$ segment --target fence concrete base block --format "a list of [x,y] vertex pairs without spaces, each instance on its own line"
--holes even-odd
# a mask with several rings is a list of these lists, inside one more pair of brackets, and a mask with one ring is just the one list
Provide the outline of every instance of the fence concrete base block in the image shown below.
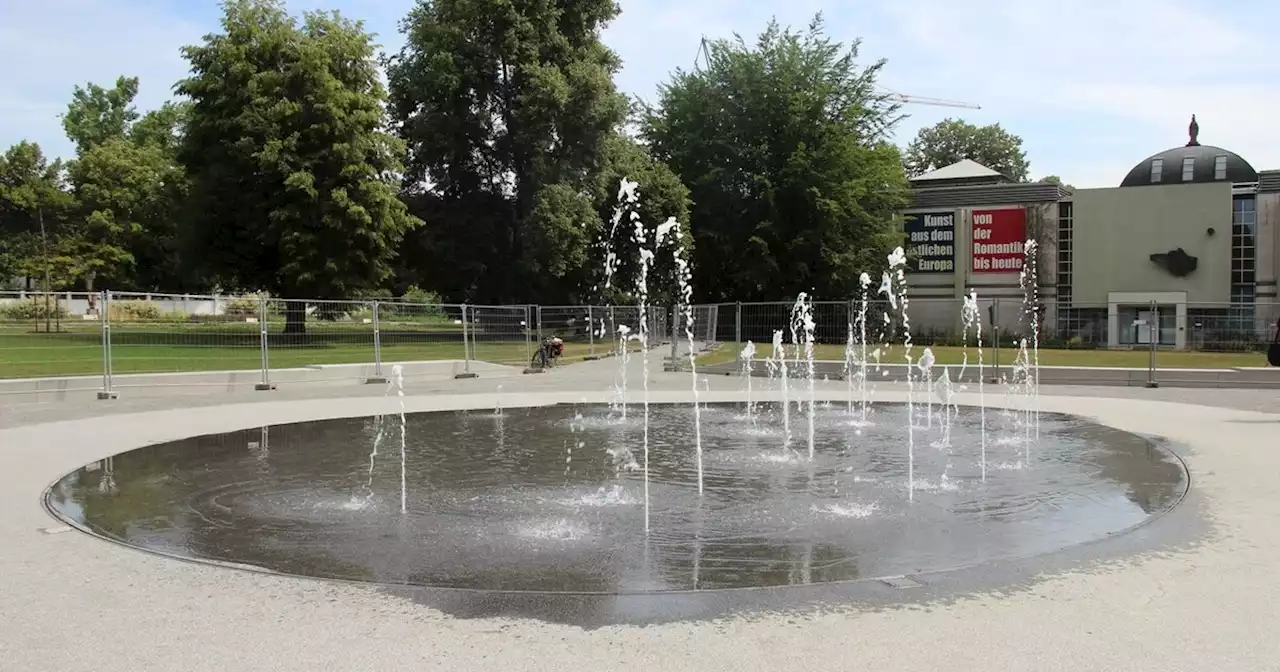
[[464,372],[453,375],[455,379],[469,379],[478,378],[478,374],[474,372]]
[[260,391],[270,391],[276,389],[276,385],[272,383],[257,383],[254,387],[255,390]]
[[523,374],[541,374],[546,370],[539,368],[527,368],[523,370]]
[[371,376],[365,380],[365,384],[386,384],[389,380],[385,377],[381,376]]
[[1146,383],[1146,387],[1149,389],[1155,389],[1159,387],[1159,383],[1154,381],[1153,381]]
[[587,355],[589,356],[584,357],[584,361],[597,361],[601,359],[601,357],[600,356],[592,355]]
[[98,391],[97,394],[97,400],[113,400],[118,398],[118,394],[116,392],[102,391]]

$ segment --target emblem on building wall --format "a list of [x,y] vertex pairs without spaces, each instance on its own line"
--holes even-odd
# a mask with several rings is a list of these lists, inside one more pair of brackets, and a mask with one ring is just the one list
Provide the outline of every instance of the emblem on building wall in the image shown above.
[[1181,248],[1177,248],[1164,253],[1151,254],[1149,258],[1154,263],[1174,277],[1186,277],[1196,270],[1198,266],[1198,258],[1187,253]]

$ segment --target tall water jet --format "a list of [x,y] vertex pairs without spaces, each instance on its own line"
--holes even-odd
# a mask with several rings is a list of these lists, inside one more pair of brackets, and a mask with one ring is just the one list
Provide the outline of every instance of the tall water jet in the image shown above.
[[1017,340],[1018,350],[1011,368],[1011,374],[1006,387],[1006,398],[1011,394],[1015,394],[1021,397],[1021,409],[1012,413],[1014,418],[1014,431],[1021,429],[1024,461],[1029,458],[1029,450],[1032,437],[1032,374],[1031,357],[1028,345],[1028,339],[1024,336]]
[[627,418],[627,374],[630,359],[629,344],[632,338],[629,327],[625,325],[617,325],[617,338],[619,363],[615,391],[621,421],[625,422]]
[[684,247],[679,239],[679,224],[675,218],[671,217],[663,224],[658,226],[655,236],[655,249],[659,249],[669,235],[672,239],[672,243],[675,247],[674,256],[680,300],[683,308],[684,328],[688,349],[688,359],[690,370],[693,399],[698,489],[699,493],[703,493],[703,452],[701,430],[701,406],[699,402],[698,376],[696,366],[696,353],[694,331],[694,314],[692,299],[691,273]]
[[926,428],[931,430],[932,426],[933,396],[933,377],[932,373],[936,360],[934,353],[930,347],[925,347],[918,361],[918,366],[922,379],[925,383],[926,399]]
[[859,385],[861,412],[861,424],[866,425],[870,401],[867,384],[867,327],[866,323],[869,299],[869,289],[872,282],[870,275],[864,272],[860,275],[861,297],[858,322],[860,350],[859,363]]
[[1024,261],[1020,276],[1020,283],[1023,287],[1024,299],[1024,313],[1029,317],[1031,342],[1031,358],[1032,373],[1029,383],[1034,409],[1034,429],[1036,441],[1040,435],[1040,405],[1039,384],[1040,366],[1039,361],[1040,303],[1038,293],[1039,278],[1037,269],[1038,243],[1033,239],[1028,239],[1024,245]]
[[806,292],[800,292],[793,306],[791,330],[793,343],[797,348],[797,355],[802,352],[806,366],[807,389],[808,395],[806,412],[807,424],[807,443],[809,459],[813,459],[815,447],[815,405],[816,401],[815,378],[814,340],[815,326],[812,303]]
[[[620,262],[614,243],[624,216],[629,212],[632,225],[638,225],[639,216],[636,208],[639,198],[637,190],[639,183],[623,178],[620,182],[616,198],[617,202],[610,219],[610,225],[607,233],[600,242],[604,249],[604,285],[606,289],[612,288],[614,276],[617,272]],[[629,328],[625,325],[618,325],[612,318],[613,311],[611,307],[610,318],[616,326],[619,348],[618,391],[621,419],[625,422],[627,415],[626,389],[627,385],[627,369],[629,362],[628,346],[630,341]],[[603,317],[601,323],[601,336],[605,333]],[[634,241],[634,231],[631,235]]]
[[905,273],[905,254],[903,248],[899,245],[888,257],[889,270],[885,272],[882,279],[881,292],[886,294],[890,302],[891,309],[899,310],[903,342],[903,355],[906,365],[906,379],[908,391],[908,501],[914,501],[914,456],[915,378],[913,374],[912,339],[909,320]]
[[[648,358],[649,354],[648,293],[647,283],[649,270],[653,263],[654,251],[647,247],[648,235],[637,211],[633,209],[630,214],[633,227],[633,239],[639,249],[639,265],[636,288],[637,292],[639,320],[638,331],[638,339],[642,354],[643,422],[643,486],[644,508],[644,528],[647,534],[650,529],[650,475],[649,442],[650,420],[649,371]],[[623,189],[630,187],[633,194],[636,184],[623,180]]]
[[[985,380],[981,313],[978,303],[978,297],[975,290],[971,289],[968,295],[964,297],[962,312],[962,343],[967,344],[968,331],[972,328],[976,336],[976,340],[978,364],[978,378],[981,448],[981,469],[982,479],[985,483],[987,460],[986,456],[987,446],[985,392]],[[964,359],[967,364],[967,351]]]
[[851,419],[854,415],[855,397],[854,391],[855,387],[857,354],[853,317],[851,314],[847,326],[847,337],[843,354],[844,358],[842,371],[846,384],[846,413]]
[[953,417],[953,413],[956,409],[954,399],[955,387],[950,375],[949,367],[944,366],[942,374],[938,378],[933,386],[939,397],[943,416],[941,422],[942,438],[939,444],[943,447],[949,447],[951,442],[951,433]]
[[[379,450],[386,436],[386,415],[379,415],[375,417],[375,434],[369,460],[368,476],[366,486],[366,500],[372,500],[374,495],[373,486],[374,471],[376,459],[379,454]],[[384,393],[384,397],[389,396],[396,385],[394,379],[388,379]]]
[[752,384],[753,368],[756,351],[755,345],[752,341],[748,340],[740,351],[739,356],[741,363],[741,372],[745,382],[745,415],[747,419],[755,423],[754,403],[752,396]]
[[404,370],[402,364],[395,364],[392,368],[392,380],[395,386],[399,402],[401,475],[401,514],[407,513],[407,428],[404,393]]
[[773,333],[771,354],[768,363],[771,373],[776,372],[780,379],[784,432],[784,448],[790,446],[792,435],[790,423],[789,378],[786,360],[786,356],[782,330],[775,330]]

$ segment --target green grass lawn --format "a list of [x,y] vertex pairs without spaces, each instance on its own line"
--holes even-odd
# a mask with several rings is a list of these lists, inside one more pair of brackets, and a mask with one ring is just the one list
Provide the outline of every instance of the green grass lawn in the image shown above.
[[[260,325],[241,321],[203,322],[158,321],[153,323],[123,322],[112,325],[112,368],[116,374],[258,369],[261,365]],[[57,333],[43,333],[44,324],[0,322],[0,378],[14,378],[95,375],[102,373],[101,326],[95,321],[64,320]],[[283,335],[283,321],[274,319],[268,322],[269,364],[274,370],[314,365],[373,363],[373,325],[357,322],[308,321],[306,335]],[[385,320],[380,326],[383,362],[463,359],[464,353],[461,326],[445,319]],[[518,366],[527,364],[537,343],[526,343],[518,325],[503,325],[472,335],[474,356],[478,360]],[[1041,349],[1040,365],[1048,366],[1146,367],[1149,354],[1144,350]],[[1264,353],[1162,352],[1156,356],[1159,368],[1222,368],[1266,365]],[[698,358],[701,365],[736,361],[739,346],[725,343],[719,349]],[[959,365],[967,351],[956,347],[938,347],[933,349],[939,365]],[[565,362],[579,361],[593,352],[587,343],[566,342]],[[843,360],[843,346],[822,344],[815,347],[817,359]],[[897,364],[903,361],[900,345],[885,349],[880,361]],[[999,363],[1008,366],[1018,353],[1008,346],[1000,350]],[[995,364],[996,350],[985,347],[984,364]],[[769,356],[770,345],[757,345],[757,358]],[[595,354],[608,354],[610,342],[595,345]],[[977,365],[977,349],[967,349],[970,365]]]
[[[1146,350],[1054,349],[1040,349],[1038,362],[1043,366],[1107,367],[1144,368],[1148,366],[1149,354]],[[1267,366],[1265,352],[1231,353],[1180,351],[1158,351],[1157,356],[1157,367],[1166,369],[1189,368],[1221,368]],[[959,365],[967,353],[969,365],[977,365],[977,347],[965,349],[958,347],[941,346],[932,348],[938,365]],[[727,342],[715,351],[699,357],[698,362],[705,365],[737,361],[741,346]],[[843,361],[844,357],[844,345],[820,344],[815,346],[815,359]],[[883,349],[880,361],[887,364],[904,362],[903,350],[900,345]],[[1014,348],[1002,347],[999,353],[999,364],[1006,365],[1011,364],[1018,353]],[[772,354],[772,346],[765,344],[756,344],[756,359],[764,359]],[[995,348],[985,347],[983,351],[983,363],[989,365],[996,362]],[[919,356],[923,348],[917,345],[913,350],[913,359]]]
[[[112,371],[117,374],[259,369],[261,365],[260,325],[241,322],[157,324],[123,323],[112,326]],[[29,323],[0,325],[0,378],[50,377],[101,374],[103,365],[101,326],[96,322],[64,322],[62,333],[37,333]],[[356,323],[309,322],[305,335],[284,335],[282,322],[268,324],[269,365],[275,369],[331,364],[373,363],[373,326]],[[437,321],[383,322],[380,330],[382,362],[463,359],[464,353],[461,326]],[[525,341],[517,328],[473,335],[472,352],[477,360],[512,365],[527,365],[537,344]],[[593,352],[589,344],[568,342],[564,354],[565,362],[579,361]],[[606,355],[611,345],[603,342],[593,349],[597,354]]]

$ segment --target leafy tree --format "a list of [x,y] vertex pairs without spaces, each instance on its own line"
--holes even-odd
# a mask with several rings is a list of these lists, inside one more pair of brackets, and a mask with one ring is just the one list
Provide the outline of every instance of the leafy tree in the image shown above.
[[1017,182],[1028,181],[1029,165],[1020,137],[1009,132],[997,124],[979,126],[960,120],[946,119],[930,127],[921,129],[906,150],[905,166],[910,175],[917,176],[957,162],[964,159],[969,159],[988,167]]
[[75,225],[75,276],[84,279],[87,290],[93,290],[95,278],[101,278],[115,287],[132,287],[146,289],[175,289],[179,273],[174,245],[175,219],[185,183],[182,170],[162,146],[139,145],[125,138],[111,138],[83,152],[70,166],[69,175],[77,201],[78,216]]
[[178,290],[185,285],[177,256],[175,223],[185,188],[185,178],[176,161],[176,149],[186,105],[169,103],[142,116],[132,104],[138,90],[138,78],[120,77],[112,89],[93,84],[76,88],[63,118],[63,127],[78,149],[78,157],[69,166],[69,179],[77,201],[76,214],[63,234],[66,272],[92,290],[98,278],[117,288]]
[[1048,175],[1037,181],[1041,183],[1055,184],[1062,186],[1069,190],[1074,190],[1075,186],[1065,183],[1058,175]]
[[861,66],[856,62],[858,42],[844,46],[825,37],[819,15],[804,32],[795,32],[771,22],[752,47],[737,39],[709,43],[705,69],[693,72],[678,71],[661,89],[658,106],[647,114],[642,131],[656,157],[668,164],[689,188],[693,205],[691,221],[695,246],[694,280],[703,300],[718,301],[771,299],[807,290],[831,298],[856,295],[860,271],[882,267],[887,249],[901,242],[893,217],[908,201],[899,151],[886,138],[897,118],[896,107],[876,92],[875,83],[883,61]]
[[67,279],[59,266],[61,233],[73,201],[64,184],[65,166],[58,160],[50,162],[36,143],[20,142],[7,150],[0,158],[0,277],[8,278],[17,276],[40,279],[45,290],[66,284]]
[[133,104],[139,88],[139,78],[122,76],[117,79],[115,86],[110,89],[91,83],[84,87],[76,86],[73,91],[72,100],[62,118],[64,130],[76,146],[78,153],[82,153],[110,139],[124,137],[134,122],[138,120],[139,114]]
[[[179,155],[191,182],[190,238],[201,261],[226,288],[263,289],[288,299],[343,297],[381,284],[391,275],[396,250],[405,233],[417,224],[398,197],[396,180],[404,145],[383,129],[384,87],[380,84],[372,39],[362,26],[335,13],[307,12],[301,23],[289,15],[279,0],[230,0],[224,4],[223,33],[207,35],[202,44],[183,49],[193,71],[176,89],[192,101]],[[290,300],[285,331],[295,334],[304,330],[304,303]]]
[[182,135],[191,106],[189,101],[171,102],[164,103],[159,109],[145,113],[130,129],[129,138],[138,145],[158,147],[168,154],[176,156],[181,145]]
[[608,145],[627,114],[627,100],[615,90],[612,77],[621,65],[616,55],[599,41],[600,30],[619,12],[614,0],[527,3],[504,0],[419,0],[401,26],[407,43],[387,64],[393,118],[410,150],[407,179],[419,204],[436,203],[421,241],[449,255],[449,265],[459,276],[437,287],[453,297],[480,301],[571,300],[578,297],[584,264],[599,230],[600,176]]

